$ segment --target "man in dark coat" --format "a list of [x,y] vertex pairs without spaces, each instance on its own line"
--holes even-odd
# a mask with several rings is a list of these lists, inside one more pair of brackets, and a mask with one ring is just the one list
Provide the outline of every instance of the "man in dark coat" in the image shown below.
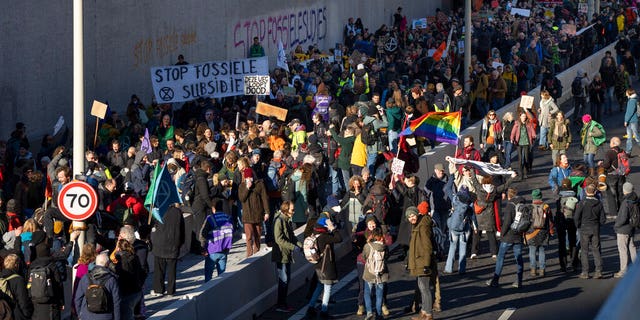
[[317,248],[323,252],[322,256],[315,266],[315,271],[318,278],[319,284],[314,291],[308,304],[307,315],[311,317],[316,314],[316,310],[315,305],[320,293],[324,292],[322,302],[320,316],[324,318],[328,317],[327,313],[331,289],[333,284],[337,283],[338,276],[337,272],[336,259],[334,251],[334,244],[340,243],[342,239],[339,232],[334,232],[335,226],[329,218],[321,217],[317,221],[312,233],[317,236]]
[[163,223],[156,222],[151,232],[152,252],[154,256],[153,290],[150,294],[157,296],[163,295],[165,290],[164,280],[166,275],[168,283],[167,292],[168,295],[174,295],[176,290],[176,275],[177,261],[181,247],[185,241],[184,220],[181,209],[172,205],[167,211],[163,217]]
[[635,263],[637,259],[637,253],[633,238],[635,232],[634,228],[630,223],[630,217],[632,206],[638,206],[638,197],[634,190],[634,186],[629,182],[625,182],[622,187],[623,191],[623,198],[615,222],[614,229],[616,233],[620,262],[620,271],[614,274],[614,278],[622,278],[626,272],[630,257],[631,263]]
[[408,269],[411,275],[417,278],[417,282],[422,300],[421,310],[419,316],[412,318],[416,320],[423,319],[432,319],[432,314],[433,302],[430,281],[431,283],[435,271],[433,267],[438,263],[433,252],[432,233],[433,223],[429,214],[421,215],[416,207],[412,206],[406,209],[406,218],[412,226],[410,243],[408,254]]
[[13,306],[13,319],[18,320],[26,319],[31,319],[33,312],[33,305],[26,287],[26,280],[19,274],[20,258],[15,254],[10,254],[4,258],[4,268],[0,273],[1,278],[6,279],[8,288],[13,296],[13,300],[9,304]]
[[582,267],[582,271],[580,275],[581,279],[589,279],[589,264],[588,253],[590,244],[594,259],[595,267],[594,279],[598,279],[602,278],[602,263],[600,241],[600,226],[606,224],[606,216],[603,207],[602,202],[595,197],[596,189],[595,185],[591,184],[585,187],[586,198],[577,203],[574,216],[574,221],[579,232],[580,236],[580,258]]

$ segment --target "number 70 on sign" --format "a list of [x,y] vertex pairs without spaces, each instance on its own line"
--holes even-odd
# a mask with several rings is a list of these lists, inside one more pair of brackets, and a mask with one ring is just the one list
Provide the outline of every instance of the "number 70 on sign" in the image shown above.
[[94,214],[98,205],[98,198],[97,193],[93,187],[86,182],[78,181],[73,181],[63,186],[57,198],[58,207],[63,215],[70,220],[79,221],[85,220]]

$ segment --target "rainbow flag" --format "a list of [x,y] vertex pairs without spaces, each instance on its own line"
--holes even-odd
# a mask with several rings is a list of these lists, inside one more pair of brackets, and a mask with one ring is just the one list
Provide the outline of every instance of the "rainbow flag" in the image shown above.
[[411,121],[408,127],[401,132],[400,135],[412,135],[424,137],[440,142],[444,142],[452,144],[457,144],[461,123],[461,112],[429,112],[417,119]]

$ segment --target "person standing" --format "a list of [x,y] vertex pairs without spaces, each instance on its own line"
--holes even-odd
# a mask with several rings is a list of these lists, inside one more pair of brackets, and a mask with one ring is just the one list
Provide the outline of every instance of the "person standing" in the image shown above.
[[626,90],[627,100],[626,110],[624,118],[624,125],[626,129],[627,138],[625,151],[628,155],[632,155],[631,154],[634,139],[637,144],[640,144],[640,136],[638,133],[638,119],[637,108],[638,98],[635,89],[631,88]]
[[509,188],[507,191],[507,196],[508,202],[504,211],[504,219],[503,223],[504,227],[494,273],[492,279],[487,281],[485,285],[492,287],[499,287],[499,279],[502,272],[505,256],[508,249],[512,248],[517,267],[517,279],[511,286],[515,288],[519,288],[522,286],[523,270],[524,268],[522,256],[523,238],[522,233],[517,232],[512,225],[518,218],[516,212],[517,205],[521,204],[524,205],[525,200],[522,198],[517,196],[517,189],[513,188]]
[[603,169],[606,176],[606,184],[607,186],[606,191],[602,192],[604,203],[604,210],[607,215],[615,215],[618,211],[623,197],[622,190],[622,186],[626,179],[624,172],[619,172],[617,167],[619,166],[618,157],[623,150],[620,146],[621,142],[620,137],[612,137],[609,144],[610,149],[606,151],[603,161],[599,161],[598,165]]
[[166,289],[167,295],[174,296],[176,289],[176,276],[177,260],[179,256],[180,249],[185,240],[185,224],[182,212],[180,208],[172,205],[166,212],[163,218],[163,223],[157,222],[154,226],[151,233],[152,251],[154,258],[153,287],[151,294],[153,296],[162,296],[165,291],[165,275],[168,283]]
[[589,175],[595,176],[595,162],[594,158],[599,146],[606,140],[606,137],[604,129],[601,124],[597,123],[588,113],[582,116],[583,127],[580,132],[581,142],[583,149],[583,155],[585,163],[589,169]]
[[243,208],[242,220],[246,237],[247,248],[246,249],[246,256],[247,258],[259,252],[260,248],[260,239],[262,232],[262,222],[268,220],[270,215],[269,208],[269,199],[267,195],[266,188],[262,179],[254,180],[252,168],[245,168],[242,175],[245,182],[239,185],[238,196]]
[[562,111],[558,111],[555,115],[550,121],[547,136],[547,140],[552,151],[551,155],[552,157],[552,163],[557,163],[559,155],[565,154],[569,147],[571,143],[571,132],[568,119],[565,119],[565,115]]
[[[26,281],[20,273],[20,266],[21,262],[19,257],[15,254],[10,254],[4,258],[3,264],[4,268],[0,273],[0,278],[4,279],[7,283],[7,289],[12,293],[13,297],[9,302],[13,309],[13,319],[18,320],[27,319],[31,319],[34,309],[33,304],[29,296],[29,293],[26,287],[27,285]],[[10,300],[6,296],[5,299]]]
[[467,187],[463,185],[455,192],[453,179],[449,179],[444,188],[444,193],[450,200],[452,208],[449,218],[447,220],[447,224],[449,232],[450,244],[444,271],[445,274],[453,272],[453,263],[455,259],[456,248],[458,251],[458,274],[463,275],[466,271],[466,254],[467,242],[470,236],[471,228],[472,223],[477,226],[476,216],[472,214],[470,204],[472,203],[472,199]]
[[540,136],[538,149],[542,150],[547,150],[549,146],[547,136],[550,130],[550,126],[551,120],[559,110],[559,109],[548,91],[541,91],[541,97],[540,104],[538,110],[538,118],[540,130]]
[[253,43],[249,50],[249,58],[264,57],[265,53],[264,49],[260,43],[258,36],[253,38]]
[[600,241],[600,227],[606,223],[606,216],[601,202],[595,197],[596,191],[595,185],[590,184],[585,187],[586,198],[578,202],[575,209],[574,220],[580,235],[580,258],[582,267],[582,271],[580,275],[581,279],[589,279],[589,261],[588,257],[589,251],[589,246],[591,246],[592,254],[594,258],[595,268],[594,280],[602,278],[603,262],[602,264]]
[[[525,235],[529,248],[530,274],[533,277],[537,276],[544,277],[545,273],[546,262],[545,247],[548,243],[550,234],[554,234],[551,211],[549,205],[542,200],[542,193],[540,189],[534,189],[532,192],[532,223],[530,228]],[[536,259],[536,253],[538,253],[538,259]]]
[[585,71],[581,69],[577,71],[577,74],[572,83],[571,86],[572,95],[574,100],[574,114],[573,119],[576,124],[580,116],[585,115],[586,108],[587,96],[585,88],[589,85],[590,82]]
[[432,232],[433,223],[429,215],[420,215],[418,209],[412,206],[407,208],[405,215],[407,219],[412,226],[411,236],[408,254],[408,269],[411,275],[417,278],[417,282],[422,301],[421,310],[418,316],[410,318],[413,320],[428,320],[433,319],[432,314],[433,303],[431,287],[431,279],[432,273],[438,271],[433,269],[431,264],[436,263],[436,259],[433,253]]
[[[120,297],[117,277],[109,268],[109,256],[105,253],[97,255],[94,269],[85,275],[80,281],[78,285],[78,290],[74,298],[77,307],[79,311],[79,318],[82,319],[114,320],[121,319],[120,308]],[[111,312],[107,313],[94,313],[88,310],[86,291],[91,283],[100,283],[110,296],[108,299]]]
[[315,272],[319,282],[308,303],[307,315],[311,317],[318,313],[315,307],[316,301],[321,293],[323,294],[320,313],[320,317],[328,318],[328,306],[330,298],[332,286],[336,283],[338,278],[335,253],[333,245],[339,243],[343,240],[339,232],[333,232],[337,228],[329,218],[321,217],[317,221],[312,233],[317,236],[317,248],[323,252],[319,261],[315,266]]
[[279,210],[274,220],[274,236],[275,242],[272,253],[272,261],[275,262],[278,278],[278,295],[276,307],[276,311],[283,312],[290,312],[294,310],[287,304],[288,287],[291,277],[291,266],[293,262],[293,253],[300,250],[302,245],[295,235],[293,225],[291,218],[294,212],[294,204],[290,201],[284,201],[281,205]]
[[[557,193],[559,198],[556,203],[557,209],[554,224],[556,228],[558,236],[558,254],[561,271],[565,272],[570,269],[576,273],[578,264],[577,231],[574,221],[574,213],[578,200],[575,192],[572,187],[571,180],[567,177],[562,180]],[[568,266],[567,255],[570,259]],[[567,252],[567,241],[569,246]]]
[[375,306],[378,317],[383,316],[383,309],[382,311],[384,292],[385,288],[389,279],[389,273],[387,263],[389,252],[384,240],[383,232],[381,228],[375,228],[372,231],[363,250],[363,256],[366,260],[364,271],[362,276],[365,283],[364,298],[367,315],[366,319],[374,319],[373,309],[371,296],[373,288],[375,288],[376,302]]
[[[629,182],[625,182],[623,185],[623,199],[615,221],[614,229],[616,234],[620,263],[620,270],[614,274],[614,278],[622,278],[626,273],[630,257],[631,263],[635,263],[637,259],[637,254],[636,247],[634,243],[634,228],[630,223],[630,217],[633,210],[637,211],[639,204],[638,197],[634,190],[634,186]],[[633,206],[636,206],[635,210]]]
[[532,145],[537,137],[533,123],[529,118],[526,112],[521,112],[518,119],[515,123],[512,130],[510,138],[514,146],[518,146],[518,157],[521,179],[527,179],[529,169],[533,160],[531,159],[532,153]]

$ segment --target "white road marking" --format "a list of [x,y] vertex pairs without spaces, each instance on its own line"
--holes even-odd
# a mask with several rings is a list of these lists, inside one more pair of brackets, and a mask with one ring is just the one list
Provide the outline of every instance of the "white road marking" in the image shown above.
[[516,310],[516,308],[507,308],[498,319],[499,320],[508,320],[513,314]]

